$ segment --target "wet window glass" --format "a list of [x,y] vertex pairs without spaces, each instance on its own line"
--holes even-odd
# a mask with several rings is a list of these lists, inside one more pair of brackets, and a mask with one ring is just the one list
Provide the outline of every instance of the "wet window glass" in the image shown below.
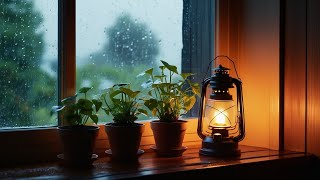
[[0,94],[0,128],[28,127],[57,125],[57,118],[50,115],[51,106],[57,104],[57,64],[58,14],[58,1],[54,0],[2,0],[0,4],[0,85],[1,89]]
[[[138,90],[142,82],[146,80],[142,77],[137,78],[137,75],[147,69],[153,67],[157,69],[161,64],[160,60],[164,60],[170,64],[177,66],[178,72],[181,72],[182,29],[183,0],[89,0],[78,0],[76,4],[76,53],[77,89],[83,86],[92,86],[96,91],[93,95],[101,93],[100,91],[111,86],[116,83],[130,83],[132,87]],[[153,118],[142,116],[138,119]],[[100,118],[104,121],[111,118]]]

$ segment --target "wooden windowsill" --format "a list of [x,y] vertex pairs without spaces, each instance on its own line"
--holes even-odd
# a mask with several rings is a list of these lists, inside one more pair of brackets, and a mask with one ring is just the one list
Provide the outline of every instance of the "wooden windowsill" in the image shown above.
[[[166,158],[162,157],[157,157],[155,153],[150,149],[146,149],[144,154],[139,158],[138,163],[118,163],[112,162],[107,154],[103,155],[99,155],[99,158],[93,162],[92,168],[85,170],[73,170],[65,168],[61,162],[55,162],[27,165],[11,168],[4,168],[0,169],[0,179],[5,178],[43,178],[47,179],[82,178],[88,179],[95,178],[100,179],[112,178],[110,179],[125,178],[146,178],[155,176],[158,177],[196,177],[200,176],[229,177],[245,176],[250,177],[258,176],[265,177],[291,177],[303,176],[306,170],[311,170],[313,167],[313,156],[300,152],[285,151],[281,152],[264,148],[240,145],[241,153],[241,157],[227,158],[218,158],[199,155],[200,142],[199,144],[188,147],[181,157]],[[310,175],[309,171],[307,174]]]

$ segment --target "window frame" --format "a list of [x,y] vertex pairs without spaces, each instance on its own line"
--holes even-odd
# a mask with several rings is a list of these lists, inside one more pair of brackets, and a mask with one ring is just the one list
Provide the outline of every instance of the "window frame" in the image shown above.
[[[57,154],[61,153],[62,149],[62,145],[60,141],[57,126],[51,126],[53,127],[0,129],[0,141],[1,147],[0,160],[1,158],[0,166],[6,166],[29,163],[55,161],[57,160]],[[208,63],[213,57],[213,38],[213,34],[208,36],[208,34],[214,27],[214,12],[210,9],[215,7],[215,0],[206,0],[202,1],[194,0],[183,0],[183,9],[188,8],[189,11],[194,11],[188,18],[189,27],[182,33],[187,33],[188,37],[183,38],[182,58],[184,62],[182,68],[183,73],[192,70],[192,73],[203,74],[207,69]],[[58,101],[66,97],[74,94],[76,90],[76,33],[76,0],[58,0],[58,62]],[[190,125],[187,131],[185,139],[185,143],[194,143],[199,140],[196,130],[197,128],[197,117],[189,118]],[[103,153],[108,146],[106,132],[105,134],[103,124],[99,124],[100,129],[96,145],[96,150]],[[150,120],[142,121],[146,126],[146,130],[142,138],[141,146],[147,146],[154,143],[150,126]],[[188,38],[192,38],[194,42],[187,44]],[[195,111],[190,114],[193,116],[197,116],[197,112]],[[59,119],[58,126],[63,125]],[[195,43],[196,48],[192,47],[192,44]],[[202,18],[208,16],[209,14],[210,18]],[[204,77],[200,76],[196,80]],[[199,17],[202,20],[200,24]]]
[[[58,2],[58,27],[59,31],[58,32],[59,45],[58,46],[58,91],[59,89],[58,96],[58,102],[67,97],[74,95],[76,91],[76,0],[70,0],[66,1],[60,0]],[[63,125],[60,117],[58,117],[58,125]]]

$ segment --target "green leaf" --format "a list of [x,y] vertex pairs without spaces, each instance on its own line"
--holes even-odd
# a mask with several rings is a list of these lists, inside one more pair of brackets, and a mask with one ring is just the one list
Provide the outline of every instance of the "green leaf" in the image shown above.
[[80,113],[84,115],[90,115],[88,116],[92,115],[92,108],[90,109],[82,109],[81,108]]
[[162,88],[166,86],[163,84],[152,84],[152,88]]
[[194,73],[182,73],[180,74],[181,76],[184,80],[188,78],[190,76],[194,75]]
[[158,101],[155,99],[151,99],[153,98],[146,100],[144,103],[144,104],[147,108],[151,110],[155,109],[158,105]]
[[80,88],[78,92],[81,93],[86,93],[91,89],[94,87],[82,87],[81,90]]
[[80,117],[76,119],[77,124],[82,124],[82,119]]
[[159,70],[160,69],[163,71],[165,68],[165,66],[159,66]]
[[120,99],[112,98],[111,100],[113,103],[115,107],[116,105],[116,107],[121,105],[121,100]]
[[192,92],[198,96],[200,96],[200,85],[197,83],[190,83],[191,89],[192,87]]
[[152,77],[153,72],[153,68],[151,68],[147,70],[146,69],[145,73],[151,75]]
[[137,109],[137,111],[146,116],[148,115],[148,111],[147,111],[143,109]]
[[168,64],[166,61],[161,60],[162,63],[166,68],[175,73],[178,74],[177,67],[173,65]]
[[96,112],[99,111],[100,107],[101,109],[102,103],[102,102],[98,100],[94,99],[93,98],[92,102],[95,106]]
[[132,91],[131,89],[122,87],[119,89],[124,93],[128,95],[129,97],[134,98],[141,92],[139,91]]
[[196,101],[196,97],[194,96],[190,96],[188,97],[184,97],[184,101],[185,111],[189,111],[194,105]]
[[95,114],[91,115],[90,116],[90,117],[95,124],[99,123],[98,122],[98,116]]
[[105,111],[105,112],[108,116],[110,114],[110,110],[108,108],[104,107],[101,108]]
[[80,109],[92,109],[93,104],[90,100],[84,99],[79,99],[77,103],[77,107]]
[[120,90],[116,90],[110,93],[110,98],[113,98],[119,94],[123,92]]
[[157,109],[153,109],[152,111],[152,115],[155,116],[157,116]]

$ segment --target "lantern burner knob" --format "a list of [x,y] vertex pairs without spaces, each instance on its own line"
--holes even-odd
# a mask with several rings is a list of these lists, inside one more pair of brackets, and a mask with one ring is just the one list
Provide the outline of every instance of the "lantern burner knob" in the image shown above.
[[222,140],[222,134],[220,133],[214,133],[213,136],[213,140],[217,142],[223,141]]

